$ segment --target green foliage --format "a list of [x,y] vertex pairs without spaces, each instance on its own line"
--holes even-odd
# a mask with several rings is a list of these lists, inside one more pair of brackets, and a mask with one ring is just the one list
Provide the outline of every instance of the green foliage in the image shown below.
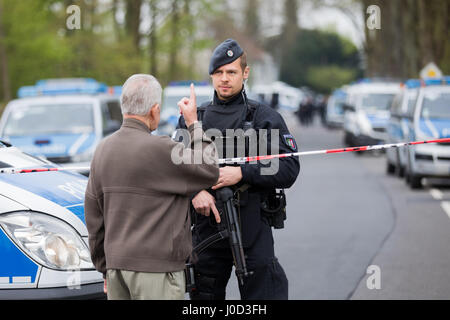
[[14,94],[21,85],[33,84],[37,80],[42,78],[59,76],[64,69],[65,63],[70,54],[69,49],[64,38],[58,36],[52,15],[45,9],[46,1],[23,0],[25,1],[2,0],[3,14],[2,18],[3,22],[5,36],[4,43],[8,58],[8,62],[9,76],[11,84],[11,89]]
[[307,81],[310,86],[314,88],[319,92],[330,93],[333,89],[338,88],[345,84],[349,83],[356,78],[357,72],[355,69],[345,68],[335,65],[329,65],[325,66],[313,66],[308,69],[307,77]]
[[302,29],[297,32],[294,42],[287,45],[282,49],[282,55],[280,71],[280,79],[296,87],[305,86],[309,86],[313,89],[318,91],[327,93],[331,91],[335,84],[341,84],[355,79],[360,74],[359,65],[360,63],[358,49],[348,40],[341,37],[335,33],[328,31],[312,30]]
[[[0,41],[6,49],[7,73],[10,84],[10,93],[14,98],[19,87],[26,85],[33,85],[38,79],[72,77],[91,77],[110,85],[121,85],[132,73],[149,73],[150,66],[148,33],[139,29],[127,27],[127,21],[118,20],[116,13],[130,8],[128,0],[106,0],[102,1],[80,0],[0,0],[3,9],[0,18],[5,36]],[[164,0],[152,0],[157,8],[157,23],[156,28],[158,77],[163,85],[172,80],[168,70],[176,70],[176,75],[180,79],[201,77],[192,66],[191,62],[199,51],[212,45],[211,39],[197,36],[198,21],[215,10],[216,0],[170,0],[177,1],[177,19],[173,19],[173,8]],[[66,20],[69,16],[65,9],[73,3],[81,8],[81,30],[68,30]],[[141,16],[146,7],[133,6],[133,16]],[[170,64],[168,57],[175,53],[176,60],[174,64]],[[177,20],[175,33],[171,31],[173,20]],[[0,85],[0,101],[4,100],[2,89]],[[150,3],[149,0],[142,0],[141,3]]]

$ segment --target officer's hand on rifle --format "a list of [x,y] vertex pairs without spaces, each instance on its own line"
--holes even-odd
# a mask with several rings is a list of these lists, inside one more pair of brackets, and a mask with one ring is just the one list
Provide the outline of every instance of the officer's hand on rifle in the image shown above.
[[210,211],[212,211],[215,216],[216,222],[220,224],[221,218],[220,220],[220,215],[215,205],[215,200],[213,196],[208,192],[206,190],[202,190],[192,199],[192,203],[195,209],[198,213],[204,215],[204,216],[208,216],[210,215]]
[[214,190],[220,189],[220,188],[237,184],[242,178],[242,171],[240,166],[226,166],[219,169],[219,177],[217,183],[211,188]]
[[191,84],[190,89],[190,98],[185,98],[187,97],[182,98],[177,104],[180,109],[180,112],[184,118],[187,127],[189,127],[193,123],[198,121],[197,114],[197,109],[196,98],[194,88],[194,84]]

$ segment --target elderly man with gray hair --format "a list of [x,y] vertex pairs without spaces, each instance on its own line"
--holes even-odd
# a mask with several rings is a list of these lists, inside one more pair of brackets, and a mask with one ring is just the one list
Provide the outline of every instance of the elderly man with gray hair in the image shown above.
[[[183,299],[185,290],[184,267],[192,249],[190,226],[189,203],[191,195],[216,183],[219,175],[216,152],[210,140],[206,138],[197,119],[197,110],[193,84],[191,88],[191,95],[181,100],[178,105],[186,121],[191,138],[191,146],[183,151],[194,153],[193,144],[202,145],[204,162],[199,164],[174,164],[171,158],[171,150],[179,145],[168,137],[152,135],[151,132],[157,128],[160,119],[161,87],[158,81],[151,75],[133,75],[124,83],[121,98],[121,106],[124,119],[120,129],[105,139],[98,145],[91,163],[91,170],[85,196],[85,215],[92,261],[98,271],[104,275],[106,291],[109,299]],[[220,219],[217,212],[216,220]]]

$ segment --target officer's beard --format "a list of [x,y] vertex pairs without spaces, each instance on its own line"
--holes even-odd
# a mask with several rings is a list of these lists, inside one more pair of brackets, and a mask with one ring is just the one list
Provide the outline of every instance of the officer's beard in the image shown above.
[[215,90],[218,99],[224,102],[227,102],[231,100],[241,93],[244,89],[244,84],[243,84],[240,91],[237,92],[233,94],[221,95],[219,94],[218,90]]

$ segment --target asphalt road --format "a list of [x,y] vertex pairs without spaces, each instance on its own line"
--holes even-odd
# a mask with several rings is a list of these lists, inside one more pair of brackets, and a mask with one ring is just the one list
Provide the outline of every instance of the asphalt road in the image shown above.
[[[450,190],[448,181],[427,181],[424,190],[411,190],[402,179],[385,174],[385,155],[366,152],[359,155],[348,153],[306,156],[301,158],[301,172],[294,186],[287,190],[287,219],[284,230],[274,230],[276,253],[289,279],[289,300],[320,299],[450,299],[450,291]],[[300,126],[294,117],[285,117],[292,133],[296,138],[300,151],[336,148],[342,147],[342,131],[323,128],[318,121],[311,127]],[[227,288],[227,299],[240,299],[234,274]]]

